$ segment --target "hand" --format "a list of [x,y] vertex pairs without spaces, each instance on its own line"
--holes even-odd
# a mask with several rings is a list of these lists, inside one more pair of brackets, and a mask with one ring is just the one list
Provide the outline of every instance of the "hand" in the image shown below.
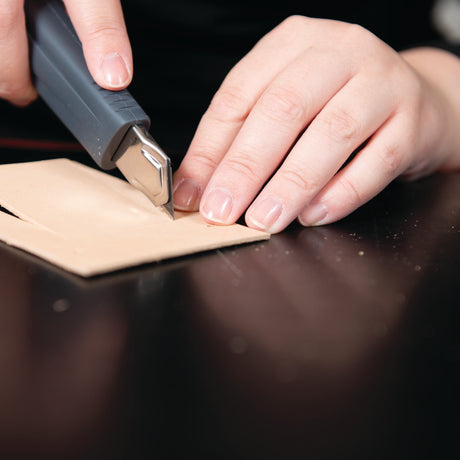
[[[199,210],[206,220],[214,224],[232,224],[248,209],[245,216],[248,226],[276,233],[283,229],[296,218],[304,225],[326,224],[342,218],[373,197],[395,178],[401,175],[414,177],[426,174],[448,163],[450,157],[460,150],[453,123],[459,116],[449,99],[448,89],[459,93],[452,80],[445,88],[438,88],[432,75],[425,76],[407,63],[404,58],[368,31],[356,25],[333,21],[291,16],[267,35],[231,71],[217,92],[201,121],[186,156],[175,175],[175,207],[182,210]],[[429,60],[414,58],[414,62],[429,62],[424,71],[434,74],[447,62],[452,68],[450,79],[459,75],[460,60],[444,51],[426,48]],[[440,76],[440,86],[448,78]]]
[[[82,42],[85,56],[90,72],[97,83],[104,88],[113,90],[125,88],[131,82],[132,72],[132,55],[119,0],[64,0],[65,4],[75,28]],[[25,106],[37,97],[37,93],[33,87],[29,67],[28,47],[23,6],[25,0],[10,0],[0,2],[0,98],[5,99],[18,106]]]

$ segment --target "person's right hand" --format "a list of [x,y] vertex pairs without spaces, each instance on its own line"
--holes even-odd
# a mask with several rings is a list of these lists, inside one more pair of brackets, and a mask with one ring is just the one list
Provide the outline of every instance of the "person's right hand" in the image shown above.
[[174,202],[177,210],[198,211],[209,224],[226,225],[235,223],[243,214],[249,227],[273,233],[279,233],[295,219],[305,226],[329,224],[343,218],[374,197],[395,178],[415,179],[439,170],[452,171],[460,169],[460,94],[457,83],[460,79],[460,58],[443,50],[426,47],[414,48],[398,53],[369,31],[358,25],[323,19],[291,16],[262,38],[254,47],[227,75],[202,118],[186,155],[174,176]]
[[[86,61],[91,74],[97,83],[106,89],[117,90],[125,88],[130,83],[132,76],[132,53],[119,0],[63,0],[73,24],[82,43]],[[0,2],[0,98],[7,100],[14,105],[25,106],[34,100],[37,96],[30,74],[27,36],[25,27],[24,0],[5,0]]]

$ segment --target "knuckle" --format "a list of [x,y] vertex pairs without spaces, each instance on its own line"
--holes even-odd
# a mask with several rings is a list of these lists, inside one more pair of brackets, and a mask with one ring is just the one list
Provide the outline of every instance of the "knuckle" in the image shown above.
[[369,31],[360,25],[355,23],[348,23],[345,25],[346,29],[345,34],[349,39],[353,39],[353,41],[357,40],[359,41],[360,39],[367,38],[371,35]]
[[353,207],[359,206],[364,200],[361,194],[355,186],[352,181],[350,181],[344,174],[339,180],[340,184],[345,191],[345,195],[348,199],[348,204]]
[[279,26],[280,29],[290,32],[294,30],[302,29],[307,24],[308,20],[309,19],[304,16],[298,15],[292,15],[284,19]]
[[214,171],[217,167],[219,163],[215,156],[215,151],[209,148],[202,147],[188,153],[189,163],[193,164],[196,170],[204,170]]
[[336,109],[318,117],[318,121],[325,135],[329,138],[338,143],[351,143],[359,139],[362,129],[359,122],[347,111],[340,109]]
[[279,122],[285,122],[290,123],[302,120],[305,116],[306,111],[302,101],[302,97],[297,91],[289,89],[285,87],[275,87],[267,90],[262,96],[260,100],[260,105],[261,109],[266,116]]
[[260,166],[256,160],[250,155],[241,153],[239,154],[231,156],[225,160],[225,167],[234,173],[240,176],[250,177],[251,181],[259,182],[260,178]]
[[117,23],[108,19],[101,19],[93,21],[86,34],[86,41],[90,42],[94,42],[102,40],[106,40],[111,38],[118,39],[125,35],[125,29],[122,24]]
[[216,93],[212,99],[207,112],[209,116],[220,121],[241,123],[246,119],[250,111],[251,105],[249,99],[245,96],[241,90],[235,87],[225,87],[216,92]]
[[286,183],[298,190],[300,190],[303,195],[315,195],[319,188],[317,182],[311,179],[307,179],[300,171],[300,169],[287,168],[283,168],[279,170],[280,180]]
[[342,39],[344,44],[348,47],[356,47],[356,44],[361,44],[366,43],[368,47],[369,45],[376,46],[379,42],[373,33],[368,30],[360,25],[355,23],[343,23],[342,26]]
[[305,31],[309,23],[309,18],[304,16],[297,15],[293,15],[286,18],[264,37],[261,41],[272,41],[279,46],[281,44],[285,46],[292,46],[292,43],[304,38]]
[[379,153],[381,162],[383,166],[385,172],[390,176],[396,176],[400,168],[402,161],[402,156],[400,155],[399,148],[395,145],[385,145]]

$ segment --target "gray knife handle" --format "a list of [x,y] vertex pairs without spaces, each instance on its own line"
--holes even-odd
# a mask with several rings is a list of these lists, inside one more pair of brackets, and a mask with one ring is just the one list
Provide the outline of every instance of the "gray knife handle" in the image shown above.
[[84,58],[81,43],[60,0],[26,0],[25,7],[30,50],[31,68],[35,86],[42,98],[89,153],[99,166],[104,169],[115,168],[115,154],[123,138],[130,127],[134,125],[142,125],[147,131],[150,126],[150,120],[128,91],[110,91],[103,89],[95,83],[89,72]]

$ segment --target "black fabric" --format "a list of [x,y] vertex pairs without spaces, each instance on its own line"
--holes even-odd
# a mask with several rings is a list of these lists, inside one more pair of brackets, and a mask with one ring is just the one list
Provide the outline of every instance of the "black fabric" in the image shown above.
[[[151,40],[166,33],[168,41],[182,42],[187,46],[199,44],[212,48],[223,47],[227,49],[242,46],[249,46],[289,15],[298,14],[307,16],[328,18],[358,23],[367,28],[395,48],[405,47],[421,40],[431,39],[437,36],[430,20],[430,11],[432,7],[432,0],[389,0],[377,2],[362,0],[331,0],[326,2],[302,0],[286,0],[271,3],[254,0],[232,0],[231,2],[173,0],[166,2],[161,2],[150,0],[129,0],[123,4],[130,22],[144,22],[150,26]],[[136,30],[131,29],[131,33],[135,34]]]
[[278,2],[262,2],[254,0],[233,0],[229,2],[172,0],[165,2],[150,0],[127,0],[123,4],[134,53],[135,71],[131,91],[152,118],[152,133],[157,139],[173,155],[182,156],[192,136],[198,122],[212,96],[227,73],[237,61],[243,57],[260,38],[287,17],[294,14],[334,19],[357,23],[365,27],[396,49],[402,49],[422,43],[437,41],[441,39],[430,21],[431,0],[388,0],[377,3],[366,0],[316,2],[289,0]]

